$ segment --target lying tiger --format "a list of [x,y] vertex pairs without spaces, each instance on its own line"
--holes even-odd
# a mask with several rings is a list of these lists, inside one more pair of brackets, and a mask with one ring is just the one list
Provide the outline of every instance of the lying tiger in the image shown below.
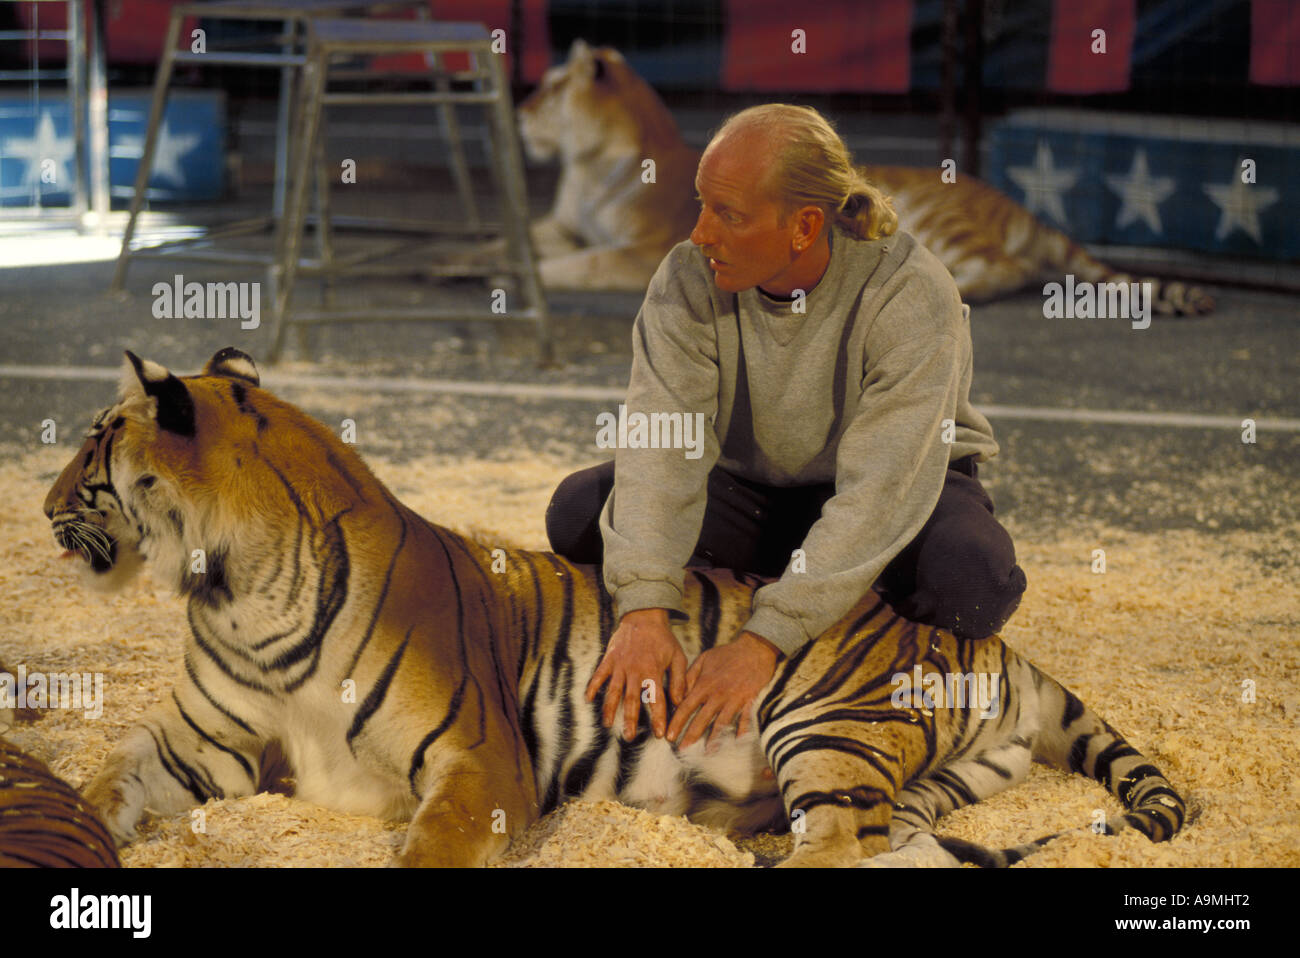
[[[258,788],[264,754],[281,753],[292,768],[299,797],[343,812],[410,819],[401,865],[483,865],[496,857],[538,817],[569,798],[610,799],[739,831],[788,826],[796,833],[789,865],[1012,863],[1038,845],[994,852],[931,834],[938,816],[1022,781],[1033,758],[1102,782],[1128,810],[1111,828],[1135,827],[1155,842],[1172,838],[1184,821],[1184,803],[1155,767],[1069,692],[995,638],[959,643],[949,632],[904,621],[874,595],[786,662],[754,703],[753,731],[706,755],[703,740],[680,752],[642,726],[632,743],[611,735],[583,694],[614,626],[612,604],[595,569],[544,552],[508,551],[500,574],[487,547],[424,520],[397,501],[354,452],[324,426],[262,389],[252,358],[226,347],[195,376],[179,377],[128,352],[118,402],[102,411],[44,502],[58,544],[82,557],[88,579],[118,587],[147,560],[189,598],[183,679],[165,702],[125,736],[85,791],[119,844],[132,838],[146,808],[169,815],[214,798],[248,796]],[[689,624],[677,632],[688,659],[738,631],[759,580],[693,569],[685,576]],[[912,694],[897,703],[898,675],[937,675],[991,676],[997,701],[950,708]]]
[[[543,284],[549,287],[645,291],[656,268],[672,246],[689,236],[699,210],[693,187],[700,154],[684,143],[673,116],[655,92],[614,48],[593,49],[580,40],[573,43],[568,62],[548,70],[537,89],[517,108],[521,135],[530,156],[541,161],[559,158],[562,173],[551,212],[532,226]],[[1008,295],[1036,282],[1072,274],[1081,282],[1129,282],[1135,279],[1098,261],[1062,232],[1043,223],[1002,192],[972,176],[960,175],[955,183],[943,183],[936,168],[867,165],[866,176],[891,197],[902,228],[931,250],[951,272],[965,301],[980,302]],[[1151,278],[1154,312],[1162,314],[1198,314],[1212,311],[1215,301],[1199,288]],[[649,182],[646,160],[654,160],[653,181]]]

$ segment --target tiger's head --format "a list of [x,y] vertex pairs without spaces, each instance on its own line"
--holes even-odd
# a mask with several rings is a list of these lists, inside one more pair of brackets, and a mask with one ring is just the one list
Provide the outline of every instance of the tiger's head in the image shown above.
[[[124,586],[146,560],[185,593],[214,578],[192,575],[193,552],[200,548],[211,562],[239,546],[241,551],[273,547],[259,543],[259,530],[271,527],[270,517],[295,509],[286,499],[287,474],[324,469],[329,458],[352,455],[325,427],[260,388],[260,376],[252,358],[231,346],[218,351],[197,375],[179,378],[162,366],[127,351],[117,401],[96,416],[79,451],[59,475],[43,506],[66,558],[81,557],[86,579],[98,588],[115,589]],[[311,501],[301,503],[303,510],[337,512],[349,492],[327,478],[309,482]]]
[[680,134],[670,112],[652,88],[634,71],[618,51],[610,47],[593,48],[580,39],[573,42],[567,63],[548,68],[537,89],[520,104],[518,111],[521,136],[530,157],[542,163],[558,156],[567,161],[612,146],[620,149],[629,141],[642,148],[659,147],[680,142]]

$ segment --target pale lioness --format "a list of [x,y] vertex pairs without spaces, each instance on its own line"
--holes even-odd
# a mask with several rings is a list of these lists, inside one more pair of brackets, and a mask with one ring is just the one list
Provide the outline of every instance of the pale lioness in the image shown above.
[[668,250],[691,232],[698,211],[693,184],[700,153],[684,144],[672,115],[652,88],[611,48],[594,49],[579,39],[571,47],[568,63],[550,68],[537,89],[518,108],[521,137],[530,156],[539,162],[559,158],[562,173],[551,212],[531,226],[543,284],[549,287],[643,290]]

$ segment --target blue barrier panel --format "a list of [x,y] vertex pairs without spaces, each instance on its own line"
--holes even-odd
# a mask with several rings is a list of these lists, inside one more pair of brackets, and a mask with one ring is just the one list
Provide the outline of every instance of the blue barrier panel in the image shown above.
[[[43,94],[35,104],[27,91],[0,92],[0,207],[67,206],[71,200],[71,187],[75,173],[75,146],[67,99],[61,92]],[[220,91],[172,91],[165,112],[148,191],[150,201],[213,201],[223,196],[226,122],[224,94]],[[144,143],[151,97],[151,90],[111,92],[108,111],[111,196],[124,202],[130,198]]]
[[1044,220],[1079,241],[1131,246],[1164,246],[1283,260],[1300,257],[1300,190],[1300,125],[1159,116],[1114,115],[1080,111],[1034,110],[1011,114],[991,131],[988,180]]

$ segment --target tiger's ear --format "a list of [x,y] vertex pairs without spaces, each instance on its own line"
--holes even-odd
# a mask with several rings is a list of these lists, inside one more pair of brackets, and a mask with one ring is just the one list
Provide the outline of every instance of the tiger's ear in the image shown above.
[[155,417],[159,427],[170,432],[189,437],[195,436],[195,409],[193,400],[184,384],[164,367],[151,361],[141,359],[130,351],[124,351],[128,364],[124,368],[122,395],[124,399],[133,394],[139,394],[154,399],[156,403]]
[[242,380],[254,386],[260,386],[260,376],[252,357],[233,347],[227,346],[218,351],[207,363],[202,371],[202,375],[217,375]]
[[570,63],[575,63],[592,58],[592,50],[585,40],[578,38],[573,41],[570,48],[568,59]]
[[605,71],[605,64],[595,50],[582,39],[575,39],[570,49],[568,62],[576,68],[577,75],[597,80],[601,79]]

